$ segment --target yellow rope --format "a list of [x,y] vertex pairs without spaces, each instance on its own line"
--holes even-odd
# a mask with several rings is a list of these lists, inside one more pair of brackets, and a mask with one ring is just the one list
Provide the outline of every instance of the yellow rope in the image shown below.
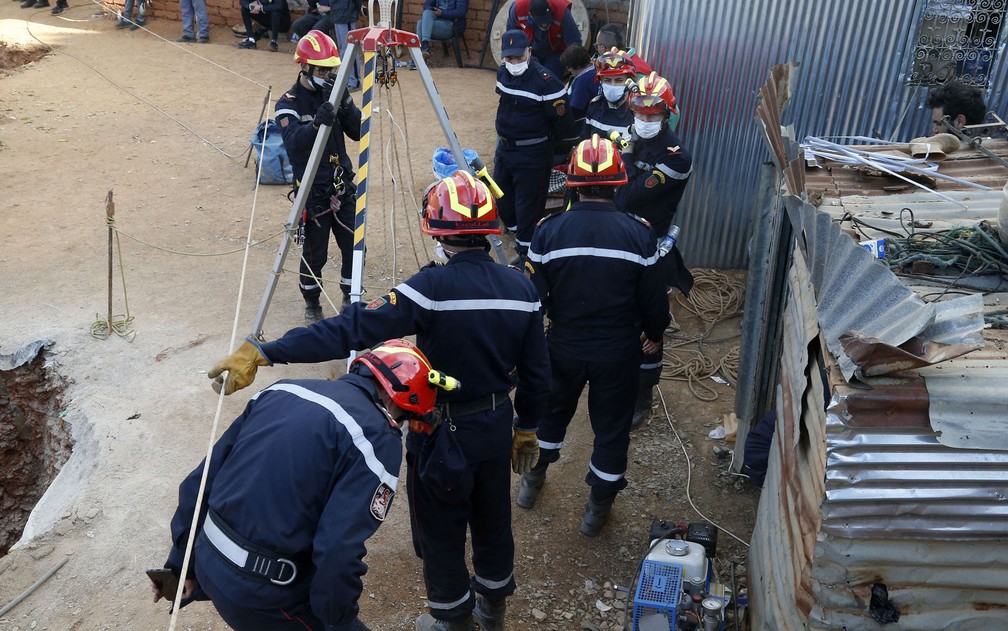
[[[200,253],[186,252],[174,250],[147,242],[120,230],[113,225],[111,226],[118,236],[120,234],[136,242],[151,248],[172,254],[195,257],[209,257],[222,256],[239,253],[245,251],[245,246],[232,250],[222,252],[210,253]],[[281,231],[271,235],[264,239],[252,242],[248,247],[255,247],[272,240],[282,235],[286,231]]]

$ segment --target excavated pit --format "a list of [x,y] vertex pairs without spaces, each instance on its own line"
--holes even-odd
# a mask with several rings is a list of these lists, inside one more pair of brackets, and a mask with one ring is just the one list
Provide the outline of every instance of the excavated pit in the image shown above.
[[63,419],[65,380],[45,364],[44,350],[40,349],[31,360],[9,369],[0,368],[0,556],[5,555],[21,536],[31,511],[69,458],[73,447],[70,425]]
[[11,71],[40,59],[52,51],[52,48],[44,44],[16,44],[0,41],[0,71]]

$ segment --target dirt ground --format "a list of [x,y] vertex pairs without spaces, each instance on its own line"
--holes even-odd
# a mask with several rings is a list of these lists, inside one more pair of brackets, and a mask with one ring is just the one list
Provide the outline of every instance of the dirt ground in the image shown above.
[[[285,186],[255,187],[252,167],[244,168],[246,147],[270,85],[271,103],[296,79],[291,43],[281,43],[281,54],[235,49],[229,29],[213,29],[210,45],[175,45],[179,24],[153,19],[144,31],[116,31],[97,5],[77,2],[60,17],[0,0],[0,168],[3,190],[0,280],[5,316],[0,324],[0,354],[11,354],[36,340],[51,340],[49,364],[69,381],[67,417],[77,442],[73,456],[39,506],[27,528],[30,537],[0,561],[0,606],[9,602],[61,560],[69,560],[49,581],[0,619],[0,631],[32,629],[166,629],[167,606],[151,603],[144,569],[161,565],[168,549],[168,521],[175,508],[177,483],[205,454],[218,404],[204,371],[251,328],[290,207]],[[614,587],[629,585],[646,547],[651,519],[691,522],[708,518],[747,542],[755,519],[758,491],[726,471],[730,458],[713,450],[733,446],[707,437],[721,415],[733,410],[734,389],[708,380],[719,396],[713,403],[697,400],[682,381],[661,382],[669,416],[659,407],[649,424],[633,435],[628,489],[620,496],[610,524],[596,540],[576,533],[588,487],[583,482],[592,436],[582,409],[535,511],[514,510],[518,591],[509,602],[508,627],[515,629],[620,629],[624,594]],[[414,201],[432,177],[430,156],[444,140],[414,72],[402,67],[397,88],[382,94],[373,129],[366,286],[371,297],[414,272],[429,256],[430,244],[417,237]],[[420,563],[411,552],[406,501],[400,498],[387,522],[370,542],[361,617],[375,630],[407,630],[426,606]],[[488,70],[455,68],[435,49],[432,74],[463,146],[474,148],[489,163],[493,159],[494,74]],[[105,198],[113,190],[120,257],[114,257],[114,314],[130,313],[131,336],[100,339],[91,333],[96,319],[106,316],[109,269]],[[283,274],[266,319],[265,334],[274,338],[303,320],[295,276]],[[746,575],[746,547],[722,530],[716,567],[723,581]],[[343,373],[343,361],[324,365],[279,367],[259,372],[259,387],[283,377],[331,377]],[[208,603],[184,609],[179,629],[226,629]],[[224,399],[218,433],[239,413],[252,391]],[[682,331],[695,334],[707,327],[673,302]],[[710,338],[730,338],[738,333],[738,317],[717,325]],[[736,339],[704,347],[717,360]],[[246,264],[241,251],[251,226],[252,247]]]

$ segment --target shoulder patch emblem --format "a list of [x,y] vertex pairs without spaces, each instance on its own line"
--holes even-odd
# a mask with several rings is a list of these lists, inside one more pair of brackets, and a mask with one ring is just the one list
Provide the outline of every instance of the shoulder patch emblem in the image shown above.
[[366,305],[365,310],[376,310],[384,306],[388,302],[385,297],[378,297],[371,301]]
[[553,106],[555,109],[558,116],[563,117],[565,113],[566,100],[562,98],[553,102]]
[[648,177],[644,184],[645,188],[653,188],[659,184],[659,179],[653,174],[649,177]]
[[397,296],[395,292],[391,290],[390,290],[388,294],[388,299],[389,303],[393,306],[396,306],[397,302]]
[[373,496],[370,507],[371,514],[376,519],[381,522],[385,520],[395,495],[395,491],[385,483],[380,483]]
[[534,274],[534,267],[530,261],[526,259],[524,263],[524,272],[527,277],[532,277]]

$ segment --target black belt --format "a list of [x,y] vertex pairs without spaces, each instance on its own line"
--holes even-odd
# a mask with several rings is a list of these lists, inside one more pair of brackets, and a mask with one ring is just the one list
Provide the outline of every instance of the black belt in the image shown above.
[[298,565],[292,560],[281,557],[275,552],[269,551],[248,542],[229,527],[211,510],[204,521],[203,534],[214,549],[245,574],[263,581],[283,586],[292,583],[298,575]]
[[540,144],[549,140],[549,137],[545,137],[526,139],[513,140],[502,137],[499,136],[499,142],[506,148],[510,148],[530,146]]
[[445,418],[450,419],[485,411],[491,411],[504,404],[509,401],[509,392],[505,391],[484,396],[464,401],[456,402],[447,402],[443,404],[442,409]]

